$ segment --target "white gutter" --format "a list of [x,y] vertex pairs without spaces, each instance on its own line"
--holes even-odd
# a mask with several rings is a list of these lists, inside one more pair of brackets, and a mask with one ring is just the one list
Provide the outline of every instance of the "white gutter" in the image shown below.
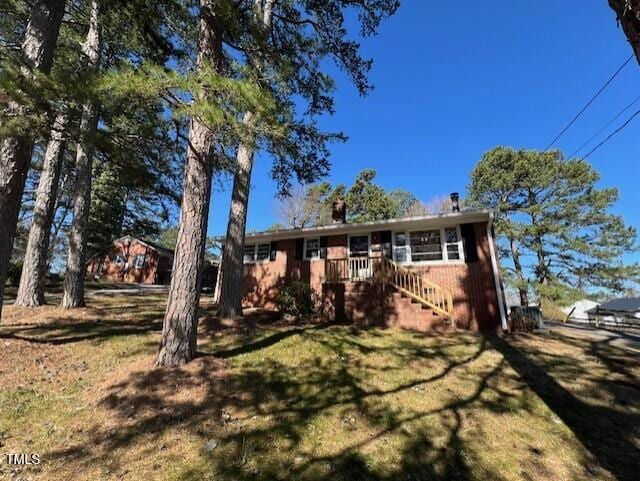
[[[481,209],[472,211],[452,212],[430,215],[416,216],[358,223],[339,223],[303,228],[247,233],[245,237],[245,242],[264,242],[275,240],[290,239],[304,237],[328,235],[365,233],[375,230],[385,230],[421,228],[426,228],[430,226],[436,226],[440,227],[464,223],[485,221],[492,211],[488,209]],[[224,235],[214,238],[219,242],[225,242]]]
[[499,310],[500,314],[502,329],[507,332],[508,328],[507,319],[506,317],[504,301],[498,266],[492,229],[494,221],[494,214],[492,211],[489,216],[489,221],[487,224],[487,231],[490,253],[496,291]]

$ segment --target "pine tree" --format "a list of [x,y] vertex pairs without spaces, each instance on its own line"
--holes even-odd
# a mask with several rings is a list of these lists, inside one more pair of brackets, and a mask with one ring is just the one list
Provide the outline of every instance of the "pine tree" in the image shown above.
[[[7,111],[9,122],[17,120],[16,132],[3,139],[0,151],[0,223],[3,227],[0,231],[0,317],[1,319],[4,284],[16,229],[19,209],[34,142],[32,135],[20,122],[26,118],[28,113],[26,106],[15,100],[10,100]],[[38,0],[33,3],[22,43],[19,61],[23,82],[27,83],[40,73],[46,75],[51,69],[60,27],[64,13],[65,0]],[[5,119],[2,126],[3,130],[7,128]]]
[[66,134],[67,124],[69,120],[68,113],[62,112],[56,117],[46,150],[36,196],[36,200],[24,258],[19,288],[15,305],[23,307],[36,307],[44,304],[44,285],[49,251],[50,235],[57,198],[58,185],[67,141]]
[[[613,292],[621,292],[628,284],[640,281],[640,268],[636,265],[624,265],[621,256],[635,250],[636,230],[625,225],[622,218],[609,212],[619,197],[617,189],[596,187],[600,177],[587,162],[581,159],[565,160],[559,151],[540,152],[499,147],[485,154],[472,173],[472,182],[469,188],[471,200],[499,211],[495,229],[508,245],[500,251],[511,256],[513,267],[511,279],[520,292],[521,302],[528,303],[528,290],[533,290],[540,297],[553,300],[561,299],[573,290],[585,291],[600,288]],[[525,264],[525,257],[534,261]]]
[[[66,308],[82,307],[85,305],[84,288],[85,265],[86,259],[86,236],[88,225],[90,203],[92,163],[94,152],[93,140],[98,126],[99,114],[99,106],[94,98],[89,98],[83,106],[80,127],[80,139],[77,145],[76,160],[76,173],[73,206],[73,219],[69,236],[69,248],[64,281],[64,290],[61,307]],[[82,50],[86,63],[86,72],[88,76],[96,74],[99,70],[103,47],[103,42],[100,6],[98,0],[91,0],[89,19],[89,28]]]
[[[86,31],[87,11],[80,5],[70,10],[69,19],[61,28],[58,51],[52,76],[58,84],[54,88],[56,110],[68,117],[63,133],[60,128],[53,128],[51,147],[56,145],[54,133],[76,143],[80,138],[76,110],[90,97],[101,102],[101,127],[89,140],[85,134],[83,141],[93,146],[94,155],[102,165],[118,164],[113,167],[126,174],[119,195],[109,200],[115,203],[122,203],[127,205],[120,227],[111,226],[114,235],[123,230],[155,233],[156,221],[150,221],[150,217],[164,218],[166,209],[165,200],[169,197],[178,198],[180,191],[171,178],[175,173],[175,150],[183,148],[174,136],[181,124],[163,118],[163,108],[159,100],[141,99],[131,96],[119,97],[110,90],[100,90],[101,78],[87,73],[85,66],[85,57],[78,53],[77,45]],[[176,31],[183,31],[183,7],[175,0],[151,2],[147,0],[114,0],[103,9],[101,17],[106,29],[103,65],[112,74],[118,72],[122,63],[134,58],[146,58],[163,64],[168,57],[185,55],[176,47],[180,42],[169,43],[165,37],[174,36]],[[26,252],[18,303],[35,306],[42,294],[36,294],[36,289],[41,291],[45,273],[35,268],[44,264],[39,262],[48,257],[48,239],[43,236],[53,219],[44,215],[37,215],[31,225],[30,235],[34,240]],[[50,188],[39,189],[36,204],[45,205],[55,203],[56,187],[55,183]],[[44,169],[42,179],[46,186],[51,184],[47,179],[60,177],[58,171]],[[67,222],[60,216],[56,231]],[[90,219],[88,234],[93,232]],[[94,248],[89,238],[88,249]],[[100,223],[103,231],[106,224]]]
[[443,209],[450,210],[450,200],[446,201],[441,197],[433,199],[427,204],[419,200],[413,193],[400,189],[386,191],[380,186],[374,183],[376,172],[372,169],[365,169],[357,174],[353,185],[348,188],[343,183],[333,186],[326,181],[294,189],[290,194],[280,199],[276,208],[276,216],[281,224],[287,228],[298,228],[329,224],[332,220],[332,206],[335,200],[346,200],[347,206],[347,221],[356,222],[387,219],[401,217],[423,215],[430,213],[441,213]]
[[[218,279],[220,290],[219,315],[226,317],[231,317],[242,314],[242,301],[243,253],[249,197],[250,182],[256,146],[256,138],[249,138],[240,143],[238,147],[225,245],[223,252]],[[274,0],[266,0],[262,6],[262,0],[256,0],[254,4],[254,13],[260,40],[268,39],[271,32],[272,17]],[[265,77],[265,67],[258,56],[252,54],[250,58],[250,66],[254,68],[258,76]],[[254,121],[254,112],[247,111],[243,118],[243,123],[249,128]]]
[[[160,366],[177,366],[188,362],[196,356],[197,342],[197,320],[208,217],[212,175],[211,153],[213,146],[214,134],[199,117],[194,116],[190,124],[180,221],[167,306],[163,322],[163,328],[160,349],[155,363]],[[209,0],[200,0],[199,31],[196,68],[200,72],[210,67],[216,74],[223,70],[225,61],[222,49],[222,40],[223,20],[216,10],[216,4]],[[206,94],[200,90],[193,93],[197,102],[206,103]]]
[[345,199],[348,207],[348,217],[350,221],[357,222],[362,222],[379,220],[392,218],[397,215],[397,207],[392,198],[387,195],[383,188],[373,183],[377,172],[373,169],[365,169],[358,174],[352,187],[347,191]]
[[[291,97],[298,96],[309,101],[308,120],[292,125],[288,143],[279,138],[270,151],[278,158],[272,172],[283,193],[287,193],[292,172],[302,181],[313,181],[324,173],[328,165],[326,142],[330,140],[344,140],[342,134],[323,134],[316,128],[314,118],[319,113],[333,111],[333,102],[330,93],[333,84],[329,76],[322,71],[319,59],[330,56],[348,72],[362,95],[370,89],[367,76],[371,63],[359,56],[358,45],[346,39],[343,11],[348,7],[355,8],[359,13],[363,35],[373,35],[381,19],[392,14],[397,7],[397,2],[384,0],[376,2],[327,0],[310,4],[269,0],[256,0],[254,4],[258,26],[254,30],[258,32],[256,45],[249,45],[248,65],[258,74],[259,83],[264,84],[267,77],[275,78],[276,82],[268,86],[286,107],[293,108]],[[239,145],[225,245],[221,267],[219,313],[226,318],[242,314],[243,251],[251,172],[257,140],[254,136]],[[244,119],[246,124],[253,123],[253,112],[246,112]],[[282,94],[278,91],[278,84],[287,86],[286,92]],[[313,25],[313,29],[308,29],[306,25]],[[273,27],[275,34],[270,36]]]

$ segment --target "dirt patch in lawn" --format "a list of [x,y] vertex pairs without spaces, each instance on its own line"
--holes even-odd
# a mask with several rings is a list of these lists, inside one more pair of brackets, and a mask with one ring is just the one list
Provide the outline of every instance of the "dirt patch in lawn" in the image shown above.
[[[200,357],[182,369],[153,368],[164,304],[163,297],[118,296],[92,299],[89,308],[77,311],[43,310],[40,318],[24,318],[9,306],[10,325],[1,327],[2,360],[27,371],[28,383],[17,375],[0,380],[0,442],[4,451],[41,453],[41,465],[22,468],[15,475],[37,479],[122,480],[396,480],[553,480],[568,479],[635,480],[633,449],[638,449],[639,367],[625,352],[550,336],[485,337],[464,332],[430,335],[391,330],[364,330],[313,323],[289,324],[261,314],[242,320],[220,320],[205,299],[199,330]],[[43,358],[53,375],[47,378],[25,358]],[[9,474],[9,467],[0,463],[0,475]]]

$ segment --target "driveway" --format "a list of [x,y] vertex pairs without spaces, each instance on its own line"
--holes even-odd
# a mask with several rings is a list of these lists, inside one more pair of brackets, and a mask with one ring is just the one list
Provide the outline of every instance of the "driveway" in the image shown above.
[[159,285],[143,284],[132,283],[128,284],[119,284],[117,288],[92,289],[87,291],[87,296],[108,296],[128,294],[144,294],[167,293],[169,289],[169,285]]
[[581,324],[567,323],[560,323],[549,321],[545,321],[545,326],[551,331],[569,337],[590,341],[599,342],[640,354],[640,333],[633,333],[625,331],[618,331]]

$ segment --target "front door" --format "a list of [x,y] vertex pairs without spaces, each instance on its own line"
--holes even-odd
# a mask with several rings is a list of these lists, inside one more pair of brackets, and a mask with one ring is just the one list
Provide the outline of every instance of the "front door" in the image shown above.
[[349,276],[351,280],[366,280],[372,277],[371,265],[369,257],[369,252],[370,242],[368,233],[363,235],[355,235],[349,236]]

